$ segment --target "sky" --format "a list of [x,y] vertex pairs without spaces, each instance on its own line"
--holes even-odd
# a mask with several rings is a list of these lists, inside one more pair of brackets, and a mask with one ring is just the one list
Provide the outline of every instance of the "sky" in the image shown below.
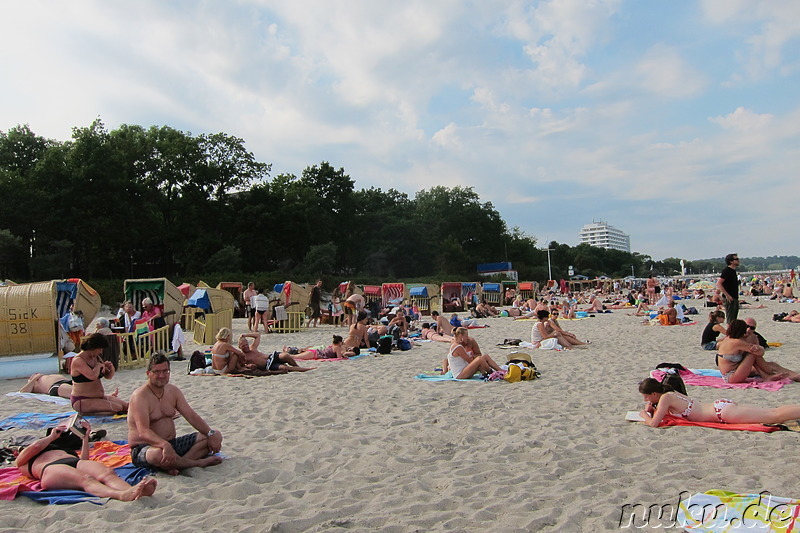
[[553,240],[575,246],[582,225],[602,220],[630,235],[632,251],[660,258],[704,259],[736,252],[743,256],[800,255],[796,230],[800,183],[800,3],[795,0],[687,0],[673,3],[630,0],[473,1],[278,0],[30,1],[0,3],[0,31],[6,44],[0,50],[0,132],[25,123],[39,136],[68,141],[73,127],[86,127],[99,117],[110,131],[122,124],[166,125],[194,134],[222,132],[242,138],[259,161],[272,164],[272,174],[301,174],[304,168],[326,161],[350,175],[357,188],[392,188],[409,194],[438,185],[472,187],[483,202],[491,202],[508,225],[536,238],[543,247]]

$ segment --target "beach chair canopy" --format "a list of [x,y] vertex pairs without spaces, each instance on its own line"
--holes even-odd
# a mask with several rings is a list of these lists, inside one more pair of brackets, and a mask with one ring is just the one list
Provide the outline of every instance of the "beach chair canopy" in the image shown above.
[[385,307],[389,305],[400,305],[404,298],[404,291],[405,287],[403,283],[384,283],[381,288],[383,301],[383,306]]
[[69,281],[56,282],[56,308],[59,319],[68,313],[70,305],[72,305],[77,295],[78,288],[76,283]]
[[184,297],[188,298],[194,292],[193,287],[190,283],[184,283],[180,285],[179,284],[178,288],[184,296]]
[[501,287],[499,283],[484,283],[482,287],[483,288],[483,292],[492,292],[499,293],[501,289]]
[[189,299],[187,305],[200,308],[206,311],[211,311],[211,302],[207,290],[203,289],[196,289],[195,291]]
[[379,296],[381,293],[381,287],[379,286],[373,286],[368,285],[364,286],[364,294],[366,295],[375,296]]
[[284,284],[285,283],[279,283],[274,285],[273,290],[276,293],[280,294],[283,292]]
[[520,282],[518,285],[519,290],[523,290],[532,291],[533,289],[533,283],[531,282]]
[[411,287],[410,290],[410,296],[423,297],[428,297],[428,292],[427,287],[423,286],[418,286],[420,287]]

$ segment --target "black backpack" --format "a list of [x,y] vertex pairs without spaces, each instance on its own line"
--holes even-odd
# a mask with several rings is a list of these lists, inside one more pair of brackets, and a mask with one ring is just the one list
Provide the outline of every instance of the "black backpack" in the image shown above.
[[387,354],[391,353],[394,337],[391,335],[384,335],[379,338],[377,342],[377,353],[382,354]]
[[200,368],[205,369],[207,365],[205,355],[204,353],[196,350],[193,353],[189,361],[188,373]]

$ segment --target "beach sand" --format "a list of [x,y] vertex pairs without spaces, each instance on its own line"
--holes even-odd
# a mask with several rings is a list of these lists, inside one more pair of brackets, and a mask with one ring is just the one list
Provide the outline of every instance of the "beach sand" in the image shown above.
[[[157,494],[131,503],[112,501],[101,507],[86,503],[63,506],[42,506],[23,498],[3,503],[2,531],[31,530],[63,533],[82,531],[398,531],[618,531],[623,505],[673,506],[681,496],[713,489],[800,497],[794,472],[800,435],[791,432],[757,433],[683,427],[656,429],[623,420],[626,412],[643,406],[636,385],[660,362],[676,362],[692,368],[713,368],[713,354],[698,347],[708,310],[691,301],[700,311],[697,326],[649,327],[623,310],[578,321],[561,321],[562,327],[593,343],[587,348],[568,351],[530,351],[542,377],[529,383],[427,382],[413,378],[440,365],[449,345],[427,342],[408,351],[344,362],[301,362],[317,371],[250,379],[188,376],[185,362],[174,362],[171,378],[199,414],[224,434],[223,451],[229,458],[217,467],[189,469],[176,478],[159,473]],[[767,301],[767,309],[741,311],[740,316],[758,318],[760,332],[771,342],[784,342],[782,347],[769,350],[767,358],[795,370],[800,369],[800,325],[772,322],[771,315],[794,307]],[[800,384],[791,384],[777,392],[690,387],[689,394],[703,402],[723,397],[767,407],[800,402]],[[470,330],[485,352],[504,363],[507,352],[495,346],[505,338],[529,339],[532,322],[501,318],[482,320],[490,328]],[[262,348],[323,344],[343,328],[324,326],[294,334],[272,334],[262,337]],[[23,412],[59,412],[65,408],[32,400],[2,397],[0,418]],[[125,398],[145,380],[144,370],[121,371],[105,388],[118,387]],[[105,424],[110,439],[126,439],[125,424]],[[0,381],[1,393],[19,390],[25,380]],[[2,437],[34,433],[26,430],[9,430]],[[236,334],[244,331],[245,321],[235,320]],[[179,435],[189,429],[184,420],[179,421]]]

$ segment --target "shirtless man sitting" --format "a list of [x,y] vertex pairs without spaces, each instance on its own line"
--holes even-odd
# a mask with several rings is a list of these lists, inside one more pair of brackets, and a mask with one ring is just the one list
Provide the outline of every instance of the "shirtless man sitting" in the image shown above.
[[[242,352],[246,363],[254,364],[258,370],[268,372],[271,374],[283,374],[289,372],[303,372],[315,369],[310,367],[300,367],[295,360],[290,354],[283,352],[274,352],[270,356],[257,350],[260,343],[261,338],[260,334],[249,333],[241,335],[238,344],[239,348]],[[254,339],[252,346],[248,341],[248,337]]]
[[[128,412],[128,440],[131,447],[131,456],[134,466],[161,469],[172,475],[177,475],[181,469],[193,467],[205,467],[222,463],[222,458],[213,454],[220,452],[223,437],[219,431],[211,428],[189,405],[180,389],[170,383],[170,361],[163,352],[155,352],[149,361],[146,373],[148,382],[136,390],[131,397]],[[199,432],[176,437],[174,418],[178,413]]]
[[677,309],[675,309],[675,301],[670,300],[667,308],[663,310],[663,313],[666,317],[667,323],[664,325],[677,325],[678,323],[677,313]]
[[453,328],[449,321],[445,320],[437,310],[431,311],[431,315],[436,325],[436,330],[439,334],[444,335],[452,336]]

